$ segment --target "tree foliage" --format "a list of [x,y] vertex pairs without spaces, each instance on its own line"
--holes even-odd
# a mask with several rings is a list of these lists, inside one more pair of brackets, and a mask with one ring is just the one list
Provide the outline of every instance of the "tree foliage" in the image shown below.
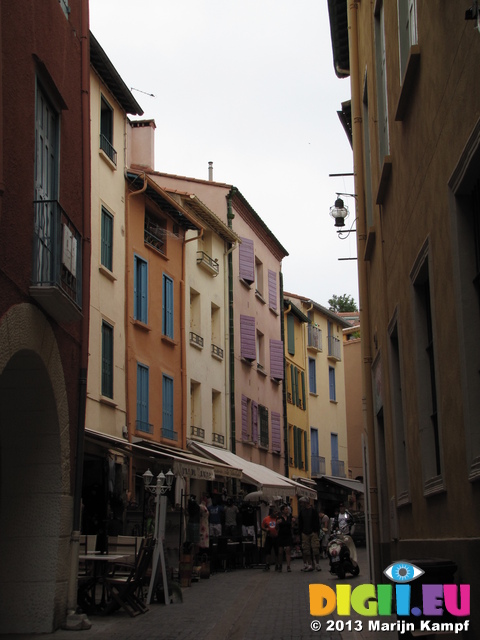
[[342,296],[333,295],[331,299],[328,300],[329,308],[336,312],[347,312],[358,311],[356,303],[353,297],[347,294],[340,295]]

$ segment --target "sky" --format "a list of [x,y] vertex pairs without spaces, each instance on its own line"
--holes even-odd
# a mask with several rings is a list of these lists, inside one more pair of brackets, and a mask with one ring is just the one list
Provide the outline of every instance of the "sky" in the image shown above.
[[[155,171],[208,180],[208,161],[213,161],[213,180],[235,185],[290,255],[283,260],[284,290],[310,298],[326,307],[332,295],[351,295],[358,305],[357,260],[338,260],[356,257],[355,233],[340,241],[329,213],[338,193],[354,194],[353,177],[328,177],[353,172],[352,150],[337,114],[342,102],[350,99],[350,79],[338,79],[334,72],[327,0],[90,0],[90,29],[144,111],[142,118],[155,119]],[[354,197],[343,198],[351,213],[345,224],[350,229],[355,210]]]

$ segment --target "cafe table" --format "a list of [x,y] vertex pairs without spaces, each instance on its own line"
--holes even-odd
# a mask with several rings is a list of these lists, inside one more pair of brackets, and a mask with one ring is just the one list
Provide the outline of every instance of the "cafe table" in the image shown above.
[[[90,614],[100,613],[105,610],[107,602],[107,596],[105,582],[105,578],[113,564],[127,561],[128,555],[122,554],[88,553],[86,554],[79,554],[79,561],[85,562],[86,568],[86,575],[79,576],[78,589],[78,603],[85,613]],[[101,597],[97,603],[97,596],[100,589],[101,585]],[[89,573],[89,566],[90,564],[91,573]]]

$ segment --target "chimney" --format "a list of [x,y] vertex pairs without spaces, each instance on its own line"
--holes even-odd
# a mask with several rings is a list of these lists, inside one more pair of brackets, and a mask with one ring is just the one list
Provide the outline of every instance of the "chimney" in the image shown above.
[[209,181],[213,181],[213,163],[214,162],[210,161],[208,163],[208,179]]
[[154,152],[155,130],[156,127],[154,119],[146,120],[129,121],[127,147],[127,166],[136,165],[149,170],[154,170]]

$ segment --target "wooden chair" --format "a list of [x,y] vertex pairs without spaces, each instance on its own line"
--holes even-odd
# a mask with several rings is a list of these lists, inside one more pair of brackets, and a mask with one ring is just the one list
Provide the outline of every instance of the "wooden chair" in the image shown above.
[[135,564],[128,575],[122,576],[114,572],[105,578],[106,583],[111,601],[105,612],[109,613],[117,608],[122,607],[133,617],[149,610],[144,601],[143,594],[144,581],[152,560],[154,548],[154,542],[152,536],[143,541],[136,558]]

